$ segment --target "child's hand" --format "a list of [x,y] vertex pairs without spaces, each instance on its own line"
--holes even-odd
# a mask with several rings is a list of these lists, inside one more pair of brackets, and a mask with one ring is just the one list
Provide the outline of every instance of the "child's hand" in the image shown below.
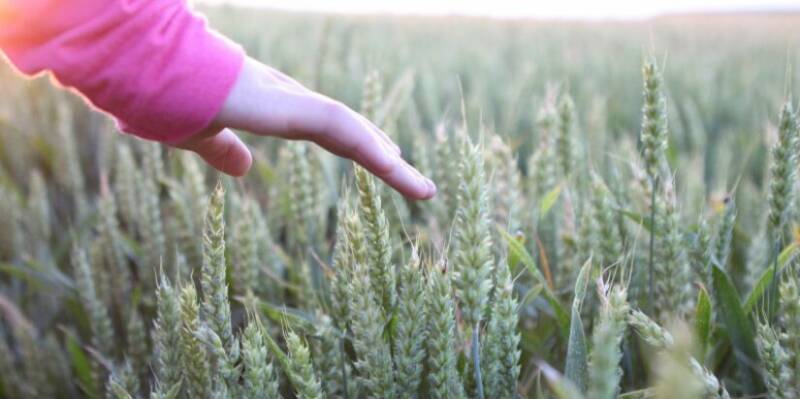
[[435,195],[436,189],[432,181],[424,177],[400,157],[400,149],[377,127],[360,115],[339,102],[312,91],[280,72],[247,57],[242,72],[219,114],[208,129],[174,146],[196,152],[209,164],[223,172],[237,176],[245,174],[252,164],[252,157],[247,147],[229,128],[245,130],[262,136],[274,136],[292,140],[307,140],[315,142],[334,154],[351,159],[360,164],[405,196],[415,199],[429,199]]
[[185,1],[147,1],[99,0],[70,2],[67,13],[61,11],[60,0],[0,1],[0,50],[24,73],[32,75],[45,71],[51,72],[62,85],[75,89],[97,108],[115,117],[123,131],[146,139],[169,143],[176,147],[195,151],[215,168],[232,175],[241,176],[251,167],[252,158],[246,146],[229,128],[245,130],[260,135],[313,141],[335,154],[352,159],[409,198],[426,199],[435,195],[435,185],[400,158],[399,149],[374,125],[342,104],[308,89],[277,71],[249,58],[242,63],[242,50],[208,29],[205,20],[192,13]]

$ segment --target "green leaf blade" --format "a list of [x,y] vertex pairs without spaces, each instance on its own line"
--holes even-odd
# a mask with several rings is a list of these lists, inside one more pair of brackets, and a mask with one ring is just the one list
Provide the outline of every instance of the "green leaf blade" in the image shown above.
[[714,264],[712,271],[713,293],[715,297],[715,303],[718,308],[718,312],[723,322],[726,332],[730,339],[741,377],[742,388],[746,392],[752,394],[763,392],[763,386],[760,376],[753,366],[759,364],[759,359],[755,343],[755,335],[752,321],[748,316],[740,301],[738,292],[726,272]]

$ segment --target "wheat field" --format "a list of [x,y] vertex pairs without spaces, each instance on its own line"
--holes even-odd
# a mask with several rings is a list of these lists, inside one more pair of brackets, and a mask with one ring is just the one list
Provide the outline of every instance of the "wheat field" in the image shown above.
[[0,296],[0,397],[5,398],[671,398],[800,398],[800,295],[797,250],[800,245],[800,116],[797,112],[800,82],[800,15],[682,15],[637,22],[504,21],[449,17],[328,16],[218,7],[205,9],[213,26],[244,45],[248,53],[364,113],[401,145],[405,157],[438,184],[438,197],[426,202],[408,202],[360,168],[306,143],[249,137],[256,165],[245,179],[222,178],[191,155],[118,134],[112,122],[45,78],[25,80],[0,64]]

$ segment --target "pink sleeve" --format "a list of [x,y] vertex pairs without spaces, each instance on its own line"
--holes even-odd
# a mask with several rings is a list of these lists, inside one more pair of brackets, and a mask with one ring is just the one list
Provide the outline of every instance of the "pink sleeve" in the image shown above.
[[0,48],[19,70],[30,75],[49,70],[61,84],[77,90],[96,107],[113,115],[124,131],[148,139],[166,142],[180,141],[207,127],[221,108],[239,74],[244,58],[241,48],[208,29],[206,21],[191,12],[185,0],[0,0]]

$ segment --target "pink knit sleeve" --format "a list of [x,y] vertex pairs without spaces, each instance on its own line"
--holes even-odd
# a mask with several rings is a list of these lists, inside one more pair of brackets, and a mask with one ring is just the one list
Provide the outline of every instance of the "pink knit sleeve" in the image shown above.
[[186,138],[208,126],[220,109],[237,78],[243,63],[244,55],[242,49],[209,29],[205,20],[191,11],[184,0],[0,0],[0,49],[21,72],[31,75],[49,70],[62,85],[75,89],[96,107],[113,115],[124,131],[148,139],[166,142],[176,142]]

